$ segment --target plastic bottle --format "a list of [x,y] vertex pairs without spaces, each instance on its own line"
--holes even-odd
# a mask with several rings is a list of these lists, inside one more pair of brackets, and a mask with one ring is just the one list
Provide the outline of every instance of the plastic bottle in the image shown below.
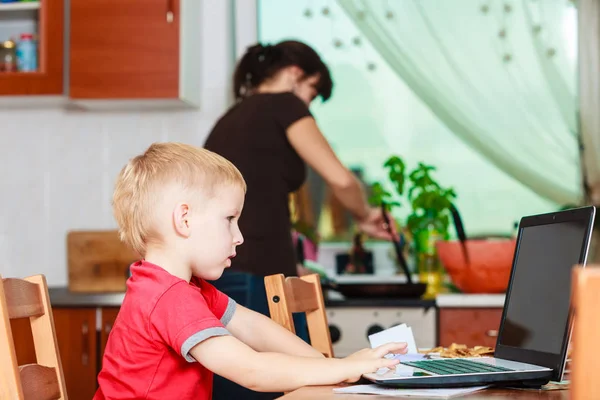
[[33,72],[37,71],[38,67],[37,52],[37,43],[34,39],[33,34],[27,34],[21,34],[20,39],[17,44],[17,50],[16,48],[18,70],[22,72]]

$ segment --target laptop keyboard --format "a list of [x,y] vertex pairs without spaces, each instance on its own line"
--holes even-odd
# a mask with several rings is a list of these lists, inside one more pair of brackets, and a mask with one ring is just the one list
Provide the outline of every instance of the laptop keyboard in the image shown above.
[[504,372],[513,371],[515,370],[479,362],[462,359],[439,359],[437,360],[411,361],[412,362],[401,362],[401,364],[422,369],[426,371],[441,375],[468,374],[477,373]]

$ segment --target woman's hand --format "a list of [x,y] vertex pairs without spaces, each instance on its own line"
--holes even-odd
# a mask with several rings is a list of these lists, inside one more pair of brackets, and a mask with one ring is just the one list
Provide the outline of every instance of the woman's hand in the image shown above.
[[[374,238],[388,240],[398,240],[399,238],[393,221],[394,221],[393,217],[387,212],[387,220],[391,222],[391,225],[389,228],[381,208],[370,208],[365,218],[358,221],[358,226],[361,231]],[[391,227],[392,234],[388,231]]]

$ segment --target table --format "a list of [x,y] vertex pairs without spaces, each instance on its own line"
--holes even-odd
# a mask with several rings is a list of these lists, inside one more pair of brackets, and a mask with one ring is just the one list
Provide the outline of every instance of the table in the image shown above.
[[[473,394],[457,397],[457,399],[474,400],[486,400],[493,399],[498,400],[502,399],[521,400],[569,400],[569,390],[539,391],[533,391],[497,389],[487,389]],[[395,397],[375,395],[353,394],[335,394],[332,389],[337,386],[315,386],[313,387],[304,387],[280,397],[283,400],[302,400],[306,399],[317,400],[366,400],[403,399],[403,397]]]

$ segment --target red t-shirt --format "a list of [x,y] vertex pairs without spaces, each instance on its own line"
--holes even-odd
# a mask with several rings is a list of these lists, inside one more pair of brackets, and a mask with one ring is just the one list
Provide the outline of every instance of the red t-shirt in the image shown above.
[[232,317],[235,310],[235,302],[205,281],[195,278],[189,283],[170,274],[160,267],[145,261],[133,263],[131,269],[132,276],[128,279],[126,295],[108,340],[102,363],[102,369],[98,376],[99,388],[93,400],[114,399],[212,399],[213,373],[198,363],[189,353],[190,349],[207,338],[229,334],[225,327]]

